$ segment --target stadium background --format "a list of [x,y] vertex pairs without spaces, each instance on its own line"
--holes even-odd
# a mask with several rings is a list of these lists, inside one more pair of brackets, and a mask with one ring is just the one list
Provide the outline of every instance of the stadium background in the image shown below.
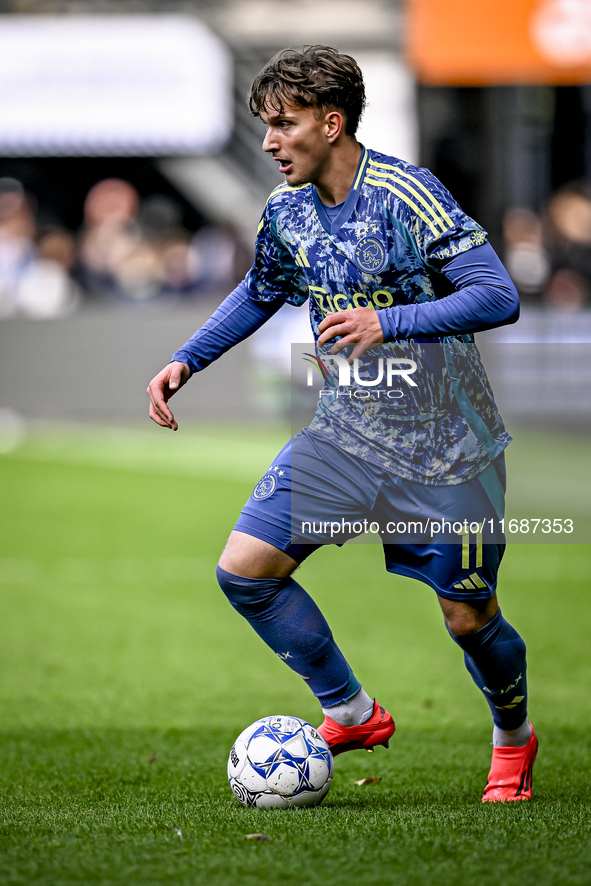
[[[524,299],[520,324],[480,338],[502,412],[516,439],[509,452],[510,504],[517,516],[576,516],[591,542],[589,448],[591,401],[591,17],[587,0],[421,0],[216,0],[152,2],[141,0],[1,0],[0,5],[0,460],[3,494],[0,562],[2,711],[0,872],[5,883],[335,883],[433,883],[582,884],[588,882],[589,693],[587,589],[591,575],[589,545],[531,544],[532,536],[515,537],[504,568],[506,611],[526,633],[532,667],[533,711],[545,750],[538,765],[539,803],[530,810],[481,810],[477,803],[488,754],[486,717],[428,596],[409,582],[386,584],[374,549],[325,550],[306,565],[306,580],[379,698],[394,698],[401,719],[396,754],[342,760],[328,801],[314,818],[251,817],[234,807],[224,782],[225,757],[234,736],[254,718],[286,707],[316,723],[313,700],[228,611],[211,579],[214,563],[238,508],[290,430],[290,343],[307,340],[305,310],[289,309],[185,388],[174,407],[183,429],[170,436],[148,422],[144,386],[248,269],[260,208],[279,176],[260,148],[263,126],[249,115],[244,99],[251,80],[270,55],[288,44],[328,42],[360,59],[371,101],[359,138],[370,146],[431,167],[467,211],[487,228]],[[338,577],[344,573],[365,596],[344,598]],[[245,844],[244,833],[261,830],[272,836],[268,845]],[[365,775],[383,779],[362,796],[352,780]]]
[[[428,0],[312,3],[258,2],[57,2],[3,2],[0,23],[2,103],[0,117],[0,406],[28,419],[143,419],[142,386],[152,373],[248,269],[260,208],[279,178],[272,159],[261,152],[262,125],[249,114],[244,99],[253,76],[273,52],[294,42],[332,42],[360,58],[371,99],[359,137],[368,144],[430,168],[483,226],[510,269],[525,304],[519,331],[501,333],[502,340],[588,342],[591,274],[591,86],[591,27],[587,3],[540,0],[479,4],[477,12],[464,0],[443,7]],[[205,388],[192,385],[181,406],[188,416],[221,417],[223,389],[235,416],[286,416],[285,398],[278,402],[275,374],[289,364],[288,340],[307,339],[305,318],[285,314],[281,322],[210,373]],[[568,389],[568,423],[586,423],[589,405],[576,383]],[[549,421],[547,400],[539,393],[534,410],[528,388],[518,402],[518,412],[536,412]],[[548,360],[547,350],[531,348],[516,358],[536,367]],[[77,381],[65,380],[64,350],[84,370]],[[130,379],[114,399],[107,394],[115,370]],[[563,386],[550,400],[565,410]],[[576,365],[585,375],[589,362],[579,354]]]

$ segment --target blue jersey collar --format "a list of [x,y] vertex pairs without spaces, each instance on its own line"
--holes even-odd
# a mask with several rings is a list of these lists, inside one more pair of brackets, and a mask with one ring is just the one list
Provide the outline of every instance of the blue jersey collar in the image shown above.
[[322,202],[319,197],[315,187],[312,188],[314,203],[320,221],[323,227],[328,234],[333,234],[337,232],[351,214],[358,198],[363,177],[368,158],[368,150],[362,145],[362,152],[352,185],[346,200],[343,204],[341,210],[336,217],[331,221]]

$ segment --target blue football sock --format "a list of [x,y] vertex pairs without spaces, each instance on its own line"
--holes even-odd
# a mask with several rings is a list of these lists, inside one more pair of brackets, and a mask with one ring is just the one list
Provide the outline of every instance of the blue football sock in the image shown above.
[[450,633],[453,639],[464,651],[465,664],[474,681],[483,693],[490,707],[495,725],[504,730],[515,730],[521,726],[527,715],[526,649],[524,641],[511,625],[503,618],[500,609],[490,622],[473,634],[457,637]]
[[246,618],[250,625],[272,650],[293,670],[305,679],[308,685],[323,707],[339,704],[355,695],[361,686],[335,642],[326,620],[313,600],[301,586],[291,578],[283,579],[268,578],[258,579],[233,575],[218,566],[216,572],[219,584],[233,607]]

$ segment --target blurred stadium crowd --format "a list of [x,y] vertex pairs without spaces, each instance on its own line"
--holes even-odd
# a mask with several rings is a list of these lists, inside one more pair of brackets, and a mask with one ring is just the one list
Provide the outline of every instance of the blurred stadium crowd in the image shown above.
[[112,178],[99,181],[89,191],[84,201],[82,226],[77,232],[39,220],[35,200],[16,178],[4,177],[0,179],[0,317],[19,315],[42,319],[68,314],[85,303],[120,303],[138,304],[167,299],[193,298],[203,294],[232,288],[247,270],[249,255],[231,225],[206,225],[193,233],[182,226],[182,209],[169,195],[154,194],[142,200],[134,186],[123,179]]
[[591,288],[591,182],[582,180],[565,185],[552,196],[543,212],[539,214],[528,208],[512,207],[504,215],[503,230],[506,267],[525,302],[534,299],[550,308],[575,311],[588,305]]
[[[124,179],[110,178],[99,181],[87,193],[83,207],[83,224],[77,232],[39,219],[34,198],[16,178],[0,177],[0,317],[20,315],[36,318],[59,317],[85,304],[140,304],[171,299],[190,299],[231,290],[249,268],[250,251],[232,225],[205,225],[194,233],[183,227],[181,207],[169,195],[154,194],[142,199],[134,186]],[[581,180],[567,184],[554,193],[541,213],[517,205],[506,211],[503,219],[504,261],[523,299],[560,310],[577,311],[589,304],[591,292],[591,181]]]

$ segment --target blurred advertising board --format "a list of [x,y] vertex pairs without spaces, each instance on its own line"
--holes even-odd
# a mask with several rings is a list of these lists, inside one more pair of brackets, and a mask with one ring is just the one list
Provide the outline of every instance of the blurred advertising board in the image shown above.
[[13,156],[90,155],[138,155],[194,153],[218,150],[230,137],[232,126],[232,68],[230,55],[222,41],[197,20],[181,16],[120,16],[0,16],[0,153]]
[[591,0],[477,0],[407,0],[409,20],[407,48],[410,61],[421,82],[434,85],[484,85],[524,83],[577,84],[589,82],[591,78]]

